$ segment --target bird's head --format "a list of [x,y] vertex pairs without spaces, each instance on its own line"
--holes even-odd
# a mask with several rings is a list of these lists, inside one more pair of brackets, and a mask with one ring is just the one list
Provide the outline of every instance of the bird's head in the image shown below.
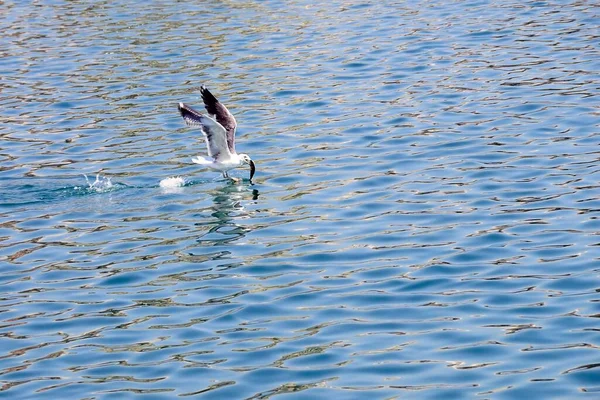
[[255,172],[255,165],[252,159],[246,154],[239,154],[240,160],[241,158],[242,163],[247,164],[250,166],[250,180],[252,179]]

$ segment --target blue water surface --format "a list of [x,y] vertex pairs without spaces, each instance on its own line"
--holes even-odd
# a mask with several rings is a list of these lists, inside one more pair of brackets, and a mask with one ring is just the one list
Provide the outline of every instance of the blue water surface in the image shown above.
[[[586,1],[469,1],[465,2],[287,1],[66,1],[0,2],[0,273],[0,397],[14,399],[155,399],[196,397],[206,399],[520,399],[596,399],[600,397],[600,35],[600,8]],[[176,109],[180,100],[201,109],[200,86],[205,84],[237,116],[237,150],[251,155],[258,167],[253,183],[244,169],[231,171],[232,181],[192,163],[189,158],[206,153],[200,131],[185,126]],[[170,189],[159,186],[162,179],[183,176],[186,185]]]

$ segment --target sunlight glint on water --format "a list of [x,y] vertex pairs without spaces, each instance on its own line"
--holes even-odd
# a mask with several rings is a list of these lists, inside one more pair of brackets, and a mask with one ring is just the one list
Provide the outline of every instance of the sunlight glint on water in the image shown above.
[[[207,399],[464,399],[596,399],[600,392],[598,358],[600,263],[600,167],[598,9],[589,2],[331,2],[287,1],[197,3],[112,1],[95,4],[75,0],[67,2],[1,3],[0,110],[0,399],[157,399],[187,397]],[[251,183],[245,170],[232,170],[232,180],[189,162],[206,151],[202,133],[185,126],[176,108],[179,101],[199,106],[202,83],[224,102],[238,120],[237,151],[251,154],[258,168]]]

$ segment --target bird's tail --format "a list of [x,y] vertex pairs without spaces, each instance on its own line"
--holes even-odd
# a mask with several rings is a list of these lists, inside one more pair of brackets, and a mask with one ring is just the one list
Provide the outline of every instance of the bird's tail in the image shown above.
[[212,164],[212,161],[208,160],[203,157],[197,156],[198,157],[194,157],[191,159],[194,163],[202,165],[207,165]]

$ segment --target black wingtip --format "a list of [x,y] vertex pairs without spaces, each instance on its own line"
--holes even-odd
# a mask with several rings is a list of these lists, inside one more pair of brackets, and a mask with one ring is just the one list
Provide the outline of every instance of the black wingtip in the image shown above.
[[215,97],[206,87],[202,85],[201,88],[201,95],[204,102],[206,106],[211,106],[217,103],[218,101]]
[[185,104],[180,102],[178,105],[178,111],[185,121],[187,125],[195,125],[202,124],[202,114],[190,107]]
[[193,113],[195,111],[185,104],[181,102],[179,102],[177,107],[180,114],[184,117],[188,114]]

